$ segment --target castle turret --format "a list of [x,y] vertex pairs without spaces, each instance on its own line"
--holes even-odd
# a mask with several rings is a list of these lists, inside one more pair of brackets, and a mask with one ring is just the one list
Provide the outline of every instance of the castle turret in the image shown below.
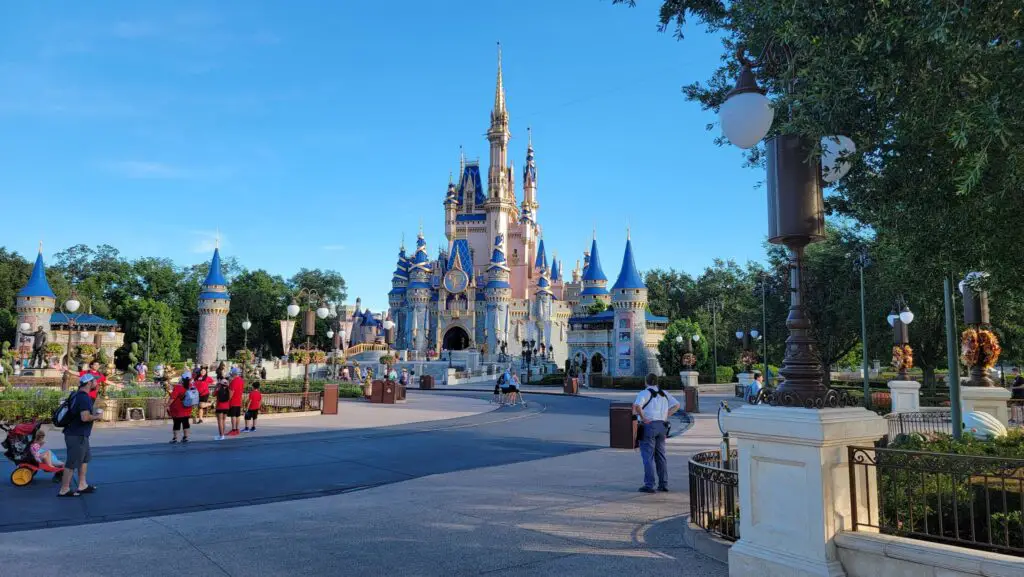
[[556,299],[561,299],[563,295],[564,284],[561,271],[561,265],[555,253],[552,258],[551,276],[550,276],[552,291]]
[[635,266],[631,241],[627,231],[627,240],[621,269],[618,277],[612,288],[612,299],[617,337],[615,341],[613,369],[618,376],[644,375],[648,370],[648,352],[645,345],[647,332],[646,313],[648,291]]
[[499,235],[508,236],[510,223],[514,222],[517,211],[515,204],[514,176],[508,162],[508,142],[511,137],[503,83],[501,59],[501,48],[499,43],[498,49],[497,78],[494,105],[491,115],[491,122],[486,136],[490,143],[490,151],[487,198],[485,204],[488,238],[494,238]]
[[607,288],[607,278],[602,270],[595,236],[588,256],[585,252],[585,266],[582,281],[583,288],[581,292],[580,306],[584,311],[597,301],[609,304],[610,300],[609,292]]
[[417,240],[416,251],[409,265],[409,281],[406,293],[408,302],[412,305],[412,318],[409,323],[410,329],[410,339],[415,350],[426,353],[428,332],[429,327],[427,306],[430,301],[431,295],[430,279],[432,271],[424,237],[420,230]]
[[540,268],[536,287],[534,308],[531,320],[536,323],[539,344],[543,343],[546,349],[550,348],[551,344],[554,294],[551,289],[548,270],[546,264]]
[[487,270],[487,282],[484,288],[484,295],[486,303],[485,328],[488,350],[493,353],[499,351],[501,341],[508,341],[508,335],[509,321],[508,314],[512,293],[509,280],[510,273],[505,254],[504,235],[496,235],[490,260]]
[[219,360],[227,359],[226,340],[227,331],[226,322],[230,306],[230,297],[227,291],[227,282],[223,275],[219,247],[214,252],[206,279],[202,285],[198,303],[199,317],[198,348],[197,357],[200,364],[209,366],[214,364]]
[[458,205],[457,191],[451,173],[444,203],[445,211],[445,234],[450,244],[455,239],[456,233],[456,216]]
[[529,213],[533,222],[536,222],[536,215],[539,205],[537,198],[537,172],[534,154],[534,150],[532,146],[532,130],[527,128],[528,141],[527,146],[526,164],[523,170],[523,193],[522,210],[523,214]]
[[[40,243],[39,251],[27,283],[16,295],[16,309],[18,320],[18,334],[31,334],[41,327],[48,335],[50,331],[50,318],[55,309],[56,299],[54,294],[47,281],[42,253],[42,243]],[[21,329],[21,324],[29,324],[29,329],[23,333]]]
[[402,349],[406,347],[405,338],[407,322],[403,311],[406,299],[406,295],[409,279],[409,263],[405,252],[404,241],[398,255],[398,260],[392,281],[392,289],[389,293],[390,317],[395,324],[396,348]]
[[547,261],[543,238],[541,238],[538,245],[534,267],[537,269],[543,268],[547,266]]

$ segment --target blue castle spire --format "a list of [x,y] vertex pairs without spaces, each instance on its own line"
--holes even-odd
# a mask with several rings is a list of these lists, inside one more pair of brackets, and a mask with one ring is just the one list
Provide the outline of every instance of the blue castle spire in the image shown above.
[[46,297],[55,299],[55,295],[49,285],[46,277],[44,264],[41,247],[26,285],[18,292],[16,296],[21,297]]
[[202,291],[199,296],[200,300],[207,299],[217,299],[230,300],[230,296],[226,289],[227,285],[227,281],[223,275],[219,248],[215,248],[207,276],[202,285]]
[[543,238],[541,238],[539,242],[535,264],[535,267],[538,268],[546,267],[547,262]]
[[632,248],[631,241],[627,233],[627,240],[621,269],[618,277],[612,289],[645,289],[646,287],[636,268]]
[[596,238],[592,240],[592,245],[587,265],[586,271],[583,277],[583,280],[594,281],[608,281],[602,269],[599,257]]
[[561,267],[560,263],[558,259],[553,258],[552,264],[551,281],[554,282],[561,280]]

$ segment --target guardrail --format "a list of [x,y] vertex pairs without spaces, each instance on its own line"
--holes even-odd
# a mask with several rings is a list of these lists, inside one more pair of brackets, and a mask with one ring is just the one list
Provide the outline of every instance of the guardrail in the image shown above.
[[[874,530],[885,534],[1015,555],[1024,555],[1024,459],[977,456],[866,447],[848,447],[851,508],[853,530]],[[858,494],[867,501],[858,508]]]
[[950,410],[889,413],[884,416],[888,426],[888,439],[891,441],[899,435],[914,433],[926,434],[931,433],[939,433],[952,434],[953,430],[952,414]]
[[729,457],[724,464],[718,450],[698,453],[692,456],[688,464],[689,470],[690,500],[690,522],[724,539],[734,541],[739,538],[739,510],[738,473],[735,468],[738,458],[735,451],[731,452]]

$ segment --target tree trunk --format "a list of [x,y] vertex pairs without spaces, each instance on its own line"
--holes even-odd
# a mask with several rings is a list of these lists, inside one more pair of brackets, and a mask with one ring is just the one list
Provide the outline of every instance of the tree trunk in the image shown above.
[[925,389],[929,391],[929,396],[934,396],[936,387],[935,368],[931,366],[922,366],[923,380],[923,385]]

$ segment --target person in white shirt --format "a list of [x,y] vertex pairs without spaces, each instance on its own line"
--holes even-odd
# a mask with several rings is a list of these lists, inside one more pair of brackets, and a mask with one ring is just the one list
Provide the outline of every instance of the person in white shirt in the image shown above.
[[655,493],[655,469],[657,473],[658,491],[668,492],[667,484],[668,478],[665,446],[668,429],[668,420],[680,407],[680,402],[657,386],[657,376],[651,373],[646,376],[647,387],[637,395],[633,405],[633,412],[642,423],[643,432],[639,440],[639,444],[644,470],[644,484],[638,492]]
[[748,403],[756,403],[758,395],[764,386],[764,376],[759,372],[755,372],[753,379],[749,386],[748,397]]

